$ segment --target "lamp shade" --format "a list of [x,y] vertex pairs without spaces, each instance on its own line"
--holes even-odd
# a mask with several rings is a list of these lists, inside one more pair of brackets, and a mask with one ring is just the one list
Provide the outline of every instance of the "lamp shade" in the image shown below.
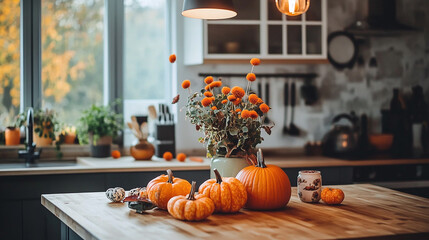
[[182,15],[186,17],[202,19],[224,19],[231,18],[238,15],[233,6],[232,0],[184,0]]

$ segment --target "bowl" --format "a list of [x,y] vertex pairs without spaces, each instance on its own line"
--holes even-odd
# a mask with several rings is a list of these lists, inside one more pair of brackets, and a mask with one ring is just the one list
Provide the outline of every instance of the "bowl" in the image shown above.
[[390,149],[393,143],[393,135],[391,134],[372,134],[370,135],[369,136],[369,141],[371,145],[375,147],[378,151],[386,151]]

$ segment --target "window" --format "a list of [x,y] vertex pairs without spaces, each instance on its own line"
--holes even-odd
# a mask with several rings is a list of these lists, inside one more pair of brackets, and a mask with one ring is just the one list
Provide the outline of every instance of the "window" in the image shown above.
[[124,90],[124,100],[155,99],[165,99],[168,94],[166,74],[167,66],[168,52],[166,30],[166,0],[125,0],[125,41]]
[[20,105],[20,24],[20,0],[0,0],[0,123],[1,121],[0,127],[4,127],[11,124],[13,119],[13,116],[19,113]]
[[75,124],[79,118],[82,111],[92,104],[101,104],[103,99],[103,30],[104,0],[92,0],[88,1],[80,0],[69,1],[59,0],[42,0],[42,21],[41,25],[42,51],[42,108],[54,109],[58,114],[59,120],[64,123],[71,124]]
[[[131,115],[147,115],[147,107],[152,104],[155,105],[170,98],[170,86],[168,76],[168,71],[170,64],[168,61],[169,49],[167,29],[167,0],[125,0],[124,32],[125,36],[124,43],[124,88],[123,92],[124,106],[124,118],[125,122],[130,121]],[[132,145],[135,138],[130,131],[126,128],[124,139],[124,146]]]

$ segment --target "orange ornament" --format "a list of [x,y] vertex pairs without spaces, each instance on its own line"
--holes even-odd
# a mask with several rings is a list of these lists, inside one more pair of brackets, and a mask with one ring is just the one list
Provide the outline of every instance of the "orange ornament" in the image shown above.
[[251,82],[255,81],[256,79],[256,75],[253,73],[248,73],[246,77],[247,80]]
[[221,81],[215,81],[210,84],[210,88],[213,88],[211,89],[218,87],[219,87],[223,84],[222,83]]
[[212,76],[209,76],[205,78],[204,81],[206,84],[211,84],[214,80]]
[[256,66],[260,64],[261,62],[262,61],[258,58],[252,58],[250,61],[250,63],[254,66]]
[[344,192],[340,189],[335,188],[331,188],[327,187],[329,188],[324,188],[321,193],[321,199],[327,204],[332,205],[341,204],[345,197],[345,196]]
[[264,103],[260,105],[259,108],[263,113],[267,113],[270,109],[270,107],[266,104]]
[[208,92],[204,92],[204,95],[207,97],[212,97],[213,95],[211,92],[207,91]]
[[223,87],[222,89],[222,93],[225,95],[229,94],[230,90],[230,88],[228,87]]
[[169,57],[169,59],[170,63],[174,63],[176,60],[176,55],[175,54],[171,54]]
[[241,181],[246,188],[248,199],[245,207],[250,209],[261,210],[269,210],[282,208],[286,206],[290,199],[291,195],[291,185],[288,177],[282,169],[274,165],[265,165],[261,149],[259,149],[257,159],[257,165],[253,166],[249,166],[243,169],[237,174],[236,178]]
[[214,106],[210,109],[215,110],[217,110],[217,108],[218,107]]
[[167,161],[169,161],[173,159],[173,156],[171,152],[166,152],[163,154],[163,158]]
[[182,83],[182,88],[185,89],[189,88],[191,84],[192,83],[188,80],[184,80]]
[[245,94],[244,88],[243,90],[241,87],[236,86],[231,89],[231,93],[237,98],[242,98]]
[[220,102],[223,104],[227,103],[227,101],[229,100],[225,99]]
[[167,175],[161,175],[150,181],[147,186],[147,193],[149,198],[158,208],[163,209],[167,209],[167,204],[170,199],[175,196],[182,195],[186,195],[191,189],[191,184],[187,181],[183,179],[178,178],[174,178],[172,172],[169,168],[167,171]]
[[114,152],[113,150],[111,154],[114,159],[120,158],[121,157],[121,153],[117,150],[114,150]]
[[185,161],[187,156],[185,156],[187,155],[183,153],[179,153],[176,158],[177,158],[178,161],[183,162]]
[[216,168],[214,170],[217,179],[210,179],[204,182],[200,187],[198,192],[202,195],[211,199],[215,206],[215,212],[219,212],[228,213],[238,212],[245,204],[247,200],[247,194],[246,189],[240,181],[233,177],[226,177],[222,178]]
[[249,102],[253,104],[256,104],[259,98],[256,94],[250,94],[248,98]]
[[204,107],[205,107],[209,106],[212,102],[212,99],[207,97],[206,97],[204,98],[203,98],[201,102]]

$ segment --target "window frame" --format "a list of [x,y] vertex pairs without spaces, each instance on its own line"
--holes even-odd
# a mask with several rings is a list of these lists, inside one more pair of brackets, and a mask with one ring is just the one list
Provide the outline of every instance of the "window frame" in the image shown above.
[[[42,108],[42,86],[41,69],[42,61],[41,38],[42,0],[20,0],[21,13],[20,22],[21,26],[20,31],[20,66],[21,91],[20,98],[20,113],[29,107],[38,108]],[[123,99],[124,73],[125,15],[125,9],[124,0],[104,0],[104,20],[103,18],[104,29],[103,38],[104,36],[103,50],[104,56],[103,63],[103,104],[107,105],[117,99]],[[173,37],[171,34],[172,18],[170,14],[174,4],[170,0],[166,0],[166,41],[168,50],[172,50],[172,41]],[[113,109],[118,113],[123,113],[124,107],[124,100]],[[172,79],[172,68],[168,67],[166,75],[167,79]],[[172,88],[168,90],[167,98],[172,95]]]

